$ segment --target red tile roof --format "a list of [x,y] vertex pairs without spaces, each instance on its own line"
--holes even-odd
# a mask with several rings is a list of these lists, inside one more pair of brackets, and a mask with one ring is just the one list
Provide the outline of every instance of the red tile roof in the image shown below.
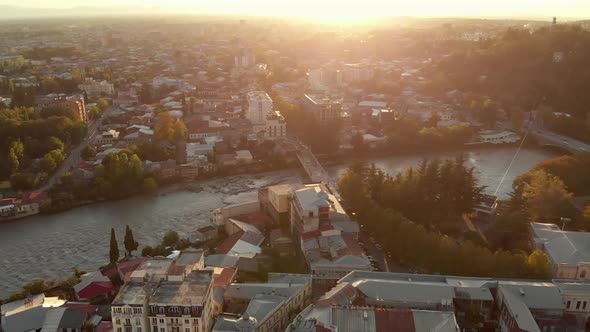
[[408,310],[399,310],[379,309],[375,309],[375,323],[377,332],[415,332],[415,325],[412,311]]
[[93,282],[78,292],[78,296],[83,299],[90,299],[100,296],[106,295],[115,289],[113,285],[110,281],[104,281],[102,282]]
[[213,285],[216,286],[220,286],[225,287],[230,284],[233,280],[236,274],[238,269],[234,267],[225,267],[227,268],[223,268],[222,272],[218,275],[213,277]]

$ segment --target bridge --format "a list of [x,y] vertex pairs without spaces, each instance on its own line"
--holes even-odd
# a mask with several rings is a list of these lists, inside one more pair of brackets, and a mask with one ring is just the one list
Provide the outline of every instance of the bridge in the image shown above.
[[558,148],[571,153],[575,153],[590,152],[590,144],[585,143],[567,136],[560,135],[545,129],[539,128],[531,130],[530,134],[535,137],[539,145]]
[[333,195],[340,201],[341,199],[338,189],[337,183],[332,179],[313,153],[309,147],[296,138],[290,137],[285,139],[286,141],[294,146],[297,152],[297,156],[299,160],[312,182],[325,184]]

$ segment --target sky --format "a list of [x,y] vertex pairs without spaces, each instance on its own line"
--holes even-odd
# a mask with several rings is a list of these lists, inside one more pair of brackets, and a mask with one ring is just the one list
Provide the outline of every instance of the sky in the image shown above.
[[267,15],[292,16],[332,20],[357,20],[380,16],[414,16],[493,17],[493,16],[522,18],[531,17],[558,17],[581,18],[590,17],[590,0],[20,0],[16,2],[12,0],[0,0],[0,5],[40,8],[56,8],[63,9],[78,7],[138,6],[163,8],[169,11],[191,14],[215,14],[219,13],[253,15]]

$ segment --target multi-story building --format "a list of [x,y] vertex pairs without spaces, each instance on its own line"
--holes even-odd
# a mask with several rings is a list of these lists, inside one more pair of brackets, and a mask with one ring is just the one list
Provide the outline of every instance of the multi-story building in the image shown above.
[[562,231],[556,224],[532,223],[530,232],[532,247],[535,249],[541,249],[548,255],[552,262],[553,274],[554,278],[567,279],[590,280],[590,248],[587,243],[590,243],[590,233],[582,232]]
[[323,95],[305,94],[302,101],[302,110],[322,124],[325,124],[335,120],[339,119],[342,108],[342,101],[338,100],[332,99]]
[[78,85],[78,88],[86,93],[89,97],[110,96],[114,95],[114,86],[113,84],[103,80],[101,81],[94,80],[93,78],[86,78],[82,83]]
[[[212,318],[211,285],[212,278],[211,277],[213,271],[193,271],[189,274],[185,275],[182,281],[172,280],[168,279],[160,282],[148,299],[149,310],[147,316],[151,332],[203,332],[211,330],[209,324]],[[184,270],[180,273],[184,274]]]
[[286,136],[286,121],[279,111],[273,111],[273,102],[269,95],[263,91],[252,91],[247,94],[247,108],[245,113],[246,119],[250,120],[253,126],[253,132],[261,135],[265,138],[271,139]]
[[166,259],[149,259],[143,262],[138,268],[125,278],[126,282],[112,302],[111,311],[114,332],[202,332],[210,330],[210,325],[217,312],[214,308],[213,293],[211,288],[213,270],[201,270],[204,266],[204,255],[202,251],[191,250],[182,252],[176,260]]
[[310,275],[292,274],[270,273],[268,283],[244,284],[234,283],[228,286],[223,296],[224,308],[224,314],[219,316],[213,328],[213,332],[228,332],[232,331],[247,332],[283,332],[295,315],[311,303],[312,284]]
[[370,65],[366,64],[362,64],[345,64],[343,68],[343,75],[344,81],[349,83],[356,82],[360,82],[372,80],[374,77],[374,70]]
[[88,121],[88,114],[86,109],[83,95],[79,94],[72,95],[68,96],[64,94],[51,94],[44,96],[36,96],[33,104],[37,107],[42,108],[55,105],[60,106],[71,108],[78,116],[81,121]]
[[347,214],[334,195],[330,194],[327,188],[322,184],[311,184],[306,185],[302,188],[294,191],[291,195],[290,200],[290,213],[291,231],[295,233],[302,234],[313,231],[317,231],[322,223],[328,223],[334,221],[346,221],[350,220]]
[[247,94],[247,101],[246,118],[250,120],[253,125],[261,124],[265,124],[267,115],[272,112],[273,105],[272,100],[266,92],[262,91],[253,91]]

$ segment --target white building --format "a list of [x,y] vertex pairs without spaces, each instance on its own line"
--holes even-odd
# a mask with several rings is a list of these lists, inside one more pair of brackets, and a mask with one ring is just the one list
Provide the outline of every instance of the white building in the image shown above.
[[355,82],[368,81],[374,79],[374,72],[373,68],[369,65],[365,64],[345,64],[343,68],[343,77],[346,82]]
[[269,139],[286,136],[286,122],[283,116],[277,111],[273,111],[273,102],[269,95],[263,91],[254,91],[247,94],[248,106],[246,110],[246,117],[253,125],[253,132],[261,135],[265,138],[269,138]]
[[97,81],[92,78],[86,78],[82,83],[78,85],[78,88],[86,93],[90,97],[96,97],[104,95],[109,96],[114,95],[114,85],[104,80],[100,81]]
[[262,91],[254,91],[247,94],[248,107],[246,111],[246,118],[250,120],[254,125],[266,123],[266,118],[267,114],[271,113],[273,105],[272,100],[266,92]]
[[497,144],[513,143],[519,141],[520,137],[514,133],[509,131],[496,132],[494,131],[483,131],[479,133],[480,138],[480,142],[484,143]]

